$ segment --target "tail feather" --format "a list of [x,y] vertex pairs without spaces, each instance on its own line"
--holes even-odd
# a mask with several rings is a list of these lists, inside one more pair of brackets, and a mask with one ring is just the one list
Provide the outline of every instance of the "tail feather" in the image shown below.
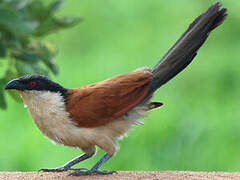
[[227,8],[220,9],[221,5],[219,2],[213,5],[204,13],[197,17],[187,30],[173,46],[167,53],[156,65],[152,70],[153,75],[153,79],[151,83],[150,90],[150,95],[152,93],[161,86],[171,79],[188,66],[197,54],[197,52],[203,44],[207,38],[210,32],[221,24],[224,20],[227,15]]

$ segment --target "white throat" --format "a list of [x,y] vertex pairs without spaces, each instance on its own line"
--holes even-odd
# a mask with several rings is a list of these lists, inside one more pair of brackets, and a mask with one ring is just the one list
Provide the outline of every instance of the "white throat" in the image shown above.
[[53,92],[47,91],[38,91],[32,90],[30,91],[21,91],[20,93],[24,102],[32,116],[34,120],[34,121],[38,127],[42,132],[45,135],[57,143],[64,143],[62,142],[63,140],[61,134],[58,133],[61,132],[66,128],[62,127],[68,125],[72,126],[71,121],[69,118],[69,114],[66,111],[64,100],[60,93]]

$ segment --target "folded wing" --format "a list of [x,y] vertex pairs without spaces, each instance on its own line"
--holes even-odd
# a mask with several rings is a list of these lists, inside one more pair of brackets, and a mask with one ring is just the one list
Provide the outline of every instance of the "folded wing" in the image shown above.
[[149,83],[152,79],[152,74],[148,68],[142,68],[142,69],[132,72],[114,77],[100,82],[75,89],[71,89],[67,98],[67,107],[67,111],[69,112],[72,119],[78,127],[95,127],[99,126],[104,125],[120,117],[125,114],[145,98],[149,90]]

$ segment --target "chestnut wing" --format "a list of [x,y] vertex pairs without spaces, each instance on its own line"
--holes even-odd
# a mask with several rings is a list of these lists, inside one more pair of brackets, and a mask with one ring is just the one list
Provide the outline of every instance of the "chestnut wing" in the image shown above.
[[104,125],[120,117],[125,114],[145,98],[149,90],[149,83],[152,79],[152,75],[147,68],[114,77],[100,82],[75,89],[71,89],[67,98],[67,105],[66,107],[73,121],[80,127],[95,127]]

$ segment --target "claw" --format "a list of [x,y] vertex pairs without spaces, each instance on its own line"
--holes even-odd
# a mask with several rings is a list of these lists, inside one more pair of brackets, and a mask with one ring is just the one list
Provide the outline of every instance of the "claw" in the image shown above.
[[45,172],[60,172],[72,170],[76,171],[87,170],[89,169],[83,168],[73,168],[63,167],[59,167],[59,168],[45,169],[40,169],[39,172],[42,172],[40,171]]
[[110,174],[117,173],[116,171],[112,171],[102,170],[96,170],[92,172],[95,174],[99,174],[106,175]]
[[101,170],[103,171],[99,170],[88,170],[86,171],[75,171],[69,174],[69,176],[81,176],[95,174],[102,175],[106,175],[110,174],[117,173],[116,171],[111,171]]
[[59,167],[61,168],[57,168],[45,169],[40,169],[39,172],[42,172],[40,171],[45,172],[59,172],[68,171],[69,169],[70,168]]

